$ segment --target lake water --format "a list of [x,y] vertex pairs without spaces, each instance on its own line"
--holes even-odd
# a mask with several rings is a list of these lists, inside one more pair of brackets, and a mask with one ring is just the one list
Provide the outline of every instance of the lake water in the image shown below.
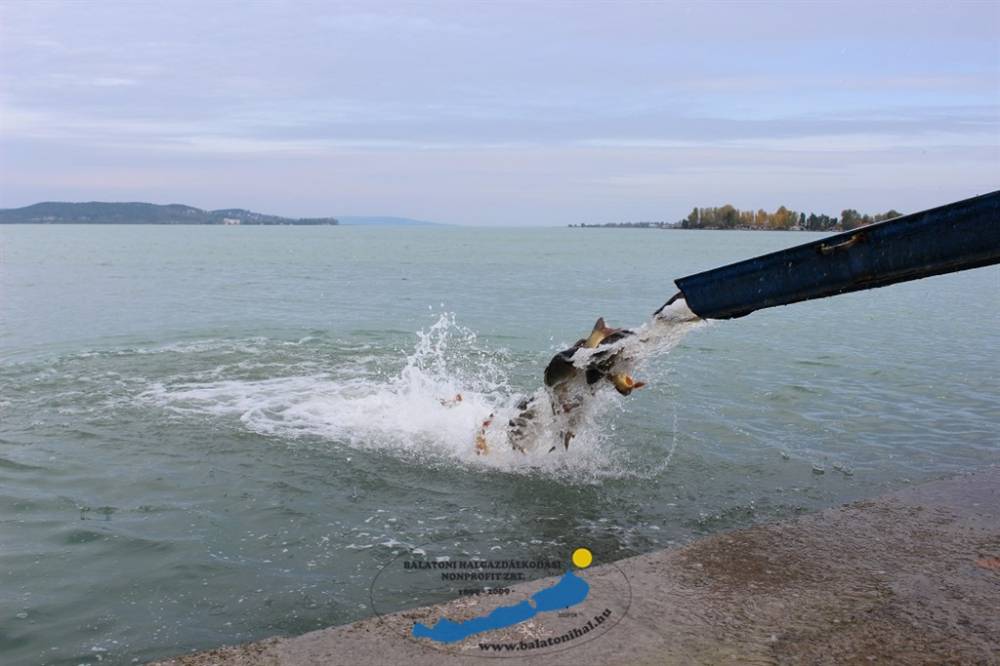
[[[598,563],[673,545],[713,531],[788,517],[1000,460],[1000,268],[992,267],[755,313],[745,319],[696,326],[670,352],[647,361],[636,374],[650,384],[626,399],[609,392],[597,421],[564,452],[475,456],[472,442],[477,426],[490,412],[537,388],[548,357],[588,332],[599,314],[615,326],[637,326],[676,291],[671,279],[815,238],[809,233],[628,230],[302,227],[8,226],[0,230],[0,658],[3,664],[133,663],[195,649],[349,622],[372,614],[369,586],[378,567],[408,547],[484,533],[496,544],[553,548],[590,547]],[[396,608],[433,599],[398,597]],[[458,392],[465,399],[453,408],[440,403]]]

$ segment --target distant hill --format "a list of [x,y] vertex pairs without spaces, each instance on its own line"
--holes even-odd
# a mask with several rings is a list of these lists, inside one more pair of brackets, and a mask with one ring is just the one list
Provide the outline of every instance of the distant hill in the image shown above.
[[316,218],[289,218],[258,213],[243,209],[225,209],[209,211],[181,204],[160,205],[136,202],[118,203],[96,202],[77,203],[55,202],[44,202],[21,208],[0,209],[0,224],[181,224],[220,225],[336,225],[340,222],[334,217]]
[[338,219],[342,225],[369,225],[392,226],[442,226],[438,223],[401,217],[381,216],[340,216]]

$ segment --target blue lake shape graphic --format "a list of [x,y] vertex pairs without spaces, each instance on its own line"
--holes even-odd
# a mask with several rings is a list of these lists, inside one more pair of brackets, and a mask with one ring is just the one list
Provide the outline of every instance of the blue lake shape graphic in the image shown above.
[[427,638],[443,643],[453,643],[482,632],[509,627],[533,618],[537,613],[564,609],[582,602],[589,594],[589,584],[568,570],[557,583],[532,595],[531,599],[523,601],[515,605],[498,607],[485,616],[458,622],[443,617],[432,628],[417,622],[411,631],[416,638]]

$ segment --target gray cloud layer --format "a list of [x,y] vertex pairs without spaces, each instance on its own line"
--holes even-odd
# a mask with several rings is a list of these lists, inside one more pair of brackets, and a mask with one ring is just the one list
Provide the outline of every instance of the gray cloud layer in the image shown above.
[[996,188],[1000,150],[1000,8],[986,3],[928,5],[760,4],[404,4],[215,3],[6,3],[0,6],[0,206],[22,205],[43,199],[132,199],[185,202],[208,207],[245,206],[292,215],[391,213],[471,224],[551,224],[628,219],[676,219],[694,205],[787,206],[836,212],[843,207],[915,209]]

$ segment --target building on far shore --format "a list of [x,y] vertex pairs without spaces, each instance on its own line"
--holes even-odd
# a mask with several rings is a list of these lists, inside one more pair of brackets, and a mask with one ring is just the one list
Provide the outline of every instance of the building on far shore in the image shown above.
[[240,225],[242,221],[238,218],[223,218],[223,224],[228,226],[229,225]]

